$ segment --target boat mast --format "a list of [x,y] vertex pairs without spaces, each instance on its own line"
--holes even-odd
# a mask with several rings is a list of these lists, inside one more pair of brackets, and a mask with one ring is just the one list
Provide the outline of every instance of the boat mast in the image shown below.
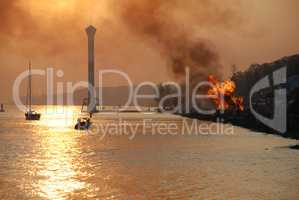
[[33,111],[32,110],[32,90],[31,87],[32,89],[31,74],[31,62],[29,62],[29,112]]

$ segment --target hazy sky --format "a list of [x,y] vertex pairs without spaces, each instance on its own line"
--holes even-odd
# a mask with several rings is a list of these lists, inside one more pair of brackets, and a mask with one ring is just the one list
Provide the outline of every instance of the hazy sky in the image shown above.
[[[6,101],[11,98],[12,83],[18,75],[28,67],[28,61],[31,60],[34,68],[42,68],[51,67],[64,70],[66,76],[59,81],[73,81],[86,80],[87,47],[85,29],[87,25],[92,24],[97,27],[96,44],[96,69],[120,69],[128,73],[135,83],[146,81],[160,82],[166,80],[173,79],[173,71],[169,66],[166,47],[173,47],[174,41],[182,35],[190,42],[199,39],[205,41],[217,54],[222,67],[217,67],[212,70],[228,75],[232,64],[236,64],[239,69],[245,69],[250,63],[261,63],[271,61],[289,55],[299,53],[298,37],[299,33],[299,14],[297,10],[299,6],[299,1],[294,0],[163,0],[26,0],[0,0],[0,101]],[[125,82],[120,82],[114,77],[108,77],[105,85],[123,85]],[[42,83],[37,86],[37,82],[42,80],[35,79],[35,85],[38,89],[37,93],[43,93],[44,87]],[[169,33],[172,40],[168,41],[167,33],[167,27],[171,27]],[[156,31],[157,24],[163,30]],[[174,47],[179,49],[178,45],[174,45]],[[156,36],[162,33],[162,37]]]

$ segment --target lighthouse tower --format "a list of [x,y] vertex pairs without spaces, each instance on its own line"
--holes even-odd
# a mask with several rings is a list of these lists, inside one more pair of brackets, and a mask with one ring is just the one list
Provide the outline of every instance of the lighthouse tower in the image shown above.
[[94,58],[94,41],[96,32],[96,28],[92,26],[90,26],[86,28],[86,32],[88,37],[88,84],[89,82],[88,91],[88,112],[93,113],[97,111],[96,106],[96,97],[95,90],[94,85],[95,87],[94,68],[95,63]]

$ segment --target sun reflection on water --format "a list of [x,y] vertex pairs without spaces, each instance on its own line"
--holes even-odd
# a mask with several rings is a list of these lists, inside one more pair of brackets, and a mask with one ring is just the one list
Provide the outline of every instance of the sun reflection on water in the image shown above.
[[49,106],[40,110],[41,114],[42,112],[42,117],[40,122],[38,123],[51,131],[61,132],[70,131],[73,127],[78,116],[79,111],[77,107],[70,107],[64,106],[66,107],[58,106]]
[[64,199],[64,195],[83,188],[85,187],[85,183],[75,179],[78,175],[77,171],[80,167],[79,163],[75,163],[79,153],[75,152],[79,150],[75,148],[76,142],[73,137],[57,137],[54,133],[53,137],[47,137],[43,143],[47,146],[46,159],[45,165],[44,169],[40,170],[38,175],[44,178],[38,182],[41,194],[40,195],[48,198],[57,200]]
[[62,200],[67,199],[75,192],[88,188],[90,186],[85,182],[79,179],[90,175],[82,170],[86,164],[81,157],[82,151],[80,146],[78,143],[78,139],[79,135],[71,129],[76,114],[77,112],[75,107],[67,107],[63,108],[59,107],[48,107],[44,113],[41,109],[42,114],[42,118],[39,123],[43,128],[40,139],[40,148],[43,149],[42,157],[42,161],[40,162],[36,172],[39,178],[34,187],[38,190],[36,191],[40,197],[53,200]]

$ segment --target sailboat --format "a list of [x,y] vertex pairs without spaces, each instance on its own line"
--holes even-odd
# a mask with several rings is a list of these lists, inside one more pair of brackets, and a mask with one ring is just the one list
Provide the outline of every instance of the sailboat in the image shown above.
[[0,111],[1,112],[5,112],[4,105],[5,104],[1,104],[0,108],[1,106]]
[[40,120],[41,114],[36,112],[37,111],[32,110],[32,82],[31,78],[32,80],[31,69],[31,63],[29,63],[29,75],[28,88],[27,99],[28,101],[27,110],[25,114],[26,120]]

